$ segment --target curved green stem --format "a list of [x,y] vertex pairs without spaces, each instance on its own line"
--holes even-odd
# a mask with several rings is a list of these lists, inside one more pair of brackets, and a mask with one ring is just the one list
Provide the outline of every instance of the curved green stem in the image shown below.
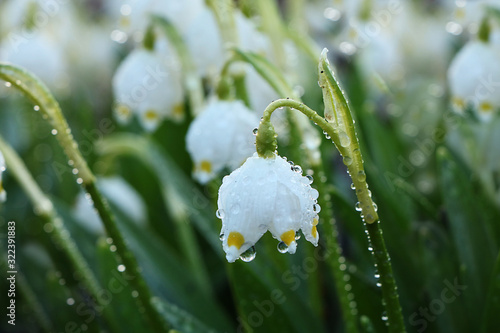
[[3,154],[9,171],[21,186],[33,205],[35,213],[41,217],[46,223],[45,229],[51,232],[54,242],[60,245],[74,267],[75,271],[79,272],[83,283],[94,298],[99,301],[99,293],[102,289],[99,284],[97,279],[83,256],[80,252],[62,220],[55,210],[51,201],[41,190],[37,184],[21,159],[13,149],[0,137],[0,150]]
[[[329,135],[343,157],[356,190],[356,194],[359,202],[358,205],[364,219],[370,242],[373,248],[373,252],[376,266],[380,277],[381,288],[387,314],[390,332],[404,332],[405,330],[397,289],[393,274],[389,256],[378,220],[378,215],[370,194],[366,180],[366,175],[363,168],[363,161],[353,126],[348,132],[354,134],[347,146],[341,133],[347,133],[339,130],[339,127],[344,129],[348,126],[337,126],[340,116],[347,116],[335,114],[337,123],[332,124],[318,114],[317,112],[300,102],[289,99],[279,99],[269,104],[264,113],[257,136],[257,151],[265,157],[268,152],[269,147],[263,146],[259,148],[259,141],[267,142],[265,139],[259,140],[259,136],[269,137],[271,118],[272,113],[277,109],[283,107],[288,107],[300,111],[319,126],[325,133]],[[346,163],[346,157],[351,158],[350,162]]]
[[[96,187],[95,177],[88,166],[71,134],[71,131],[57,102],[44,84],[31,74],[21,68],[8,64],[0,63],[0,78],[8,82],[21,91],[37,105],[44,117],[53,126],[59,143],[63,148],[69,160],[69,164],[73,166],[78,176],[77,183],[81,184],[90,195],[107,232],[116,245],[118,254],[121,258],[131,276],[131,284],[139,293],[137,300],[145,310],[145,317],[156,331],[160,332],[168,330],[168,325],[151,303],[152,294],[143,277],[137,260],[128,247],[123,236],[119,230],[114,216],[110,211],[106,202]],[[55,224],[62,223],[60,219]]]

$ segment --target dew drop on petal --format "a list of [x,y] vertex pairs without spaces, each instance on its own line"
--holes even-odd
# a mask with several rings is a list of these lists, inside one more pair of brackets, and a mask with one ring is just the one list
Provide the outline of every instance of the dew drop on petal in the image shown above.
[[292,167],[292,170],[297,173],[301,173],[300,174],[302,173],[302,168],[298,165],[296,165]]
[[282,241],[281,240],[278,244],[277,248],[280,253],[286,253],[288,250],[288,246]]
[[256,251],[254,246],[251,247],[240,255],[240,259],[245,262],[249,262],[255,259],[256,255]]
[[56,129],[52,129],[51,132],[52,135],[57,135],[58,131]]
[[33,107],[34,111],[39,111],[40,109],[41,108],[37,105],[36,105]]
[[253,134],[256,135],[258,134],[258,128],[254,128],[253,130]]
[[349,156],[344,156],[343,159],[343,163],[347,166],[351,165],[353,161],[351,157]]
[[321,210],[321,206],[318,204],[314,204],[313,209],[313,210],[315,213],[319,213]]
[[301,237],[300,233],[298,232],[300,231],[296,231],[295,236],[295,240],[299,240]]
[[218,209],[216,212],[216,214],[217,218],[222,219],[224,218],[225,214],[224,210],[222,209]]
[[223,241],[224,237],[224,235],[222,232],[219,236],[220,241]]
[[310,175],[306,175],[307,180],[308,178],[309,184],[313,183],[314,180],[312,176]]
[[351,183],[351,189],[354,190],[355,190],[355,186],[354,183]]

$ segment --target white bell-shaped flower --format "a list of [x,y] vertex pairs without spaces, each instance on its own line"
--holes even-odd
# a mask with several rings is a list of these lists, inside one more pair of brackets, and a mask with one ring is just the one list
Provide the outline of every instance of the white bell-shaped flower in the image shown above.
[[296,250],[297,231],[301,229],[307,240],[317,246],[319,237],[316,227],[320,208],[317,203],[318,191],[311,187],[312,178],[303,176],[301,168],[290,163],[276,154],[271,158],[259,157],[256,152],[252,157],[248,158],[244,164],[229,175],[225,177],[219,191],[217,216],[222,219],[222,229],[221,238],[228,262],[233,262],[240,257],[244,262],[253,259],[255,252],[254,245],[268,229],[275,239],[279,239],[278,250],[283,253],[288,252],[293,254]]
[[2,174],[5,170],[6,169],[5,165],[5,161],[3,156],[1,152],[0,153],[0,203],[5,202],[6,200],[6,193],[3,187]]
[[172,52],[168,55],[157,51],[140,48],[132,51],[120,65],[113,78],[113,89],[116,101],[115,108],[115,114],[119,122],[126,123],[135,113],[143,127],[149,131],[155,130],[164,118],[179,120],[183,119],[184,114],[183,105],[183,90],[180,67],[176,58]]
[[466,107],[470,104],[481,120],[486,121],[490,119],[495,111],[500,107],[500,48],[481,41],[471,41],[464,46],[457,54],[453,60],[448,70],[448,82],[450,87],[452,98],[452,103],[457,112],[463,112]]
[[239,100],[231,101],[224,101],[213,99],[190,125],[186,137],[187,149],[194,163],[193,177],[201,183],[205,183],[210,180],[225,167],[233,170],[241,165],[255,150],[255,138],[251,131],[259,125],[259,118],[251,111]]

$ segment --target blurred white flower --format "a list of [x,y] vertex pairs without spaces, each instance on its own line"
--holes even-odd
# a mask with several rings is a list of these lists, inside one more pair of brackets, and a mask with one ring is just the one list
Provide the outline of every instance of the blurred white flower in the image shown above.
[[174,53],[170,48],[165,48],[163,52],[139,48],[132,51],[120,65],[113,78],[113,88],[115,99],[115,115],[120,122],[125,123],[129,121],[133,113],[138,117],[139,121],[146,130],[151,131],[155,130],[164,118],[175,120],[182,120],[184,115],[183,103],[184,99],[180,66]]
[[471,105],[481,120],[486,121],[490,119],[495,111],[500,107],[500,48],[482,41],[470,41],[457,53],[450,66],[448,72],[448,81],[451,91],[453,108],[458,112],[463,112],[467,106]]
[[5,202],[6,200],[6,193],[3,187],[2,174],[6,169],[5,165],[5,161],[3,156],[1,152],[0,153],[0,203]]
[[5,61],[25,68],[39,77],[51,89],[56,90],[66,88],[68,80],[66,60],[62,46],[56,42],[48,32],[40,30],[31,32],[28,39],[21,31],[10,32],[3,41],[0,46],[0,61]]
[[[147,218],[146,207],[143,200],[133,187],[122,178],[114,176],[115,177],[99,178],[97,183],[104,196],[133,222],[140,226],[145,226]],[[82,226],[89,231],[95,234],[104,234],[104,228],[102,223],[87,194],[80,192],[77,198],[73,211],[73,215]]]
[[191,123],[186,136],[187,149],[190,154],[194,164],[193,176],[201,183],[206,183],[213,178],[226,166],[232,170],[238,167],[249,157],[255,152],[255,138],[252,133],[253,129],[257,127],[259,123],[258,117],[251,111],[239,100],[233,101],[224,101],[213,99]]
[[316,246],[318,242],[319,237],[316,227],[320,208],[317,202],[318,192],[310,186],[313,178],[302,176],[302,168],[290,164],[283,158],[276,155],[271,158],[262,158],[255,153],[253,157],[248,158],[242,166],[224,178],[219,191],[217,216],[222,220],[222,233],[221,238],[228,262],[233,262],[240,257],[244,262],[253,259],[255,252],[254,245],[268,229],[275,239],[279,239],[278,250],[283,253],[288,252],[293,254],[296,250],[296,232],[301,229],[307,240]]
[[167,18],[181,33],[187,30],[195,18],[202,9],[204,5],[203,0],[184,0],[180,1],[152,0],[128,0],[124,1],[110,1],[107,5],[107,11],[118,20],[118,29],[130,35],[131,34],[144,32],[150,21],[150,15],[154,14]]

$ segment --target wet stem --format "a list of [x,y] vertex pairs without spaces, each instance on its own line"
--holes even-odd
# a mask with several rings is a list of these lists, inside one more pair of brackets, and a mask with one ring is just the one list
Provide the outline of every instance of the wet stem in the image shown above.
[[291,99],[279,99],[269,104],[264,113],[261,124],[270,123],[271,116],[274,110],[283,107],[288,107],[300,111],[316,124],[330,137],[344,159],[344,163],[347,167],[349,173],[353,182],[358,200],[357,209],[361,211],[367,234],[372,247],[376,268],[380,277],[379,281],[381,285],[382,295],[383,301],[387,315],[387,321],[389,328],[389,332],[399,333],[405,331],[404,321],[400,304],[389,255],[386,248],[384,239],[377,212],[369,191],[363,166],[363,161],[355,133],[353,128],[349,136],[351,140],[350,144],[343,144],[340,136],[341,132],[315,111],[302,103]]
[[[128,271],[133,277],[130,282],[133,288],[139,293],[137,300],[144,309],[144,316],[155,332],[168,331],[168,325],[151,303],[152,294],[141,274],[141,270],[135,257],[128,247],[123,236],[119,230],[116,221],[107,204],[97,188],[94,176],[80,152],[58,103],[45,85],[35,77],[21,68],[8,64],[0,64],[0,79],[10,82],[12,86],[18,89],[36,104],[43,116],[51,125],[58,141],[64,150],[68,158],[68,163],[74,167],[78,176],[77,183],[82,185],[89,194],[109,236],[117,247],[117,253]],[[66,232],[61,235],[62,244],[71,245],[64,243],[65,235],[69,234],[65,228],[62,219],[55,219],[54,214],[41,214],[48,217],[53,222],[56,231],[59,223]],[[79,272],[89,278],[92,272],[79,265]],[[37,184],[33,181],[29,193],[36,193]],[[44,199],[42,192],[38,191],[36,200]],[[35,208],[39,208],[40,201],[36,201]],[[73,242],[74,253],[79,253]],[[69,248],[67,254],[72,255]],[[77,260],[77,264],[82,262]],[[50,209],[47,213],[51,213]]]

